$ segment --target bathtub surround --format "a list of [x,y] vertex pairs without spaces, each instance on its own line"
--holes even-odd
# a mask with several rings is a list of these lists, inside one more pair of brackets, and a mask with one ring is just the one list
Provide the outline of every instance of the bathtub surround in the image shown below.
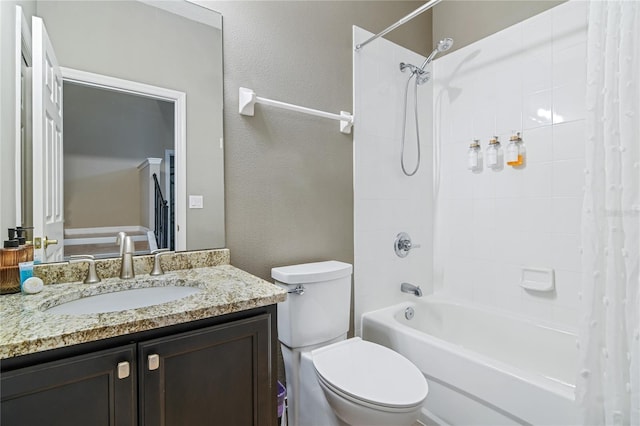
[[[577,326],[579,322],[580,260],[580,212],[583,186],[585,115],[586,2],[569,1],[454,52],[434,61],[434,123],[436,148],[440,155],[436,156],[435,239],[434,280],[435,292],[444,296],[489,306],[524,315],[540,321]],[[491,138],[498,135],[504,154],[509,138],[520,131],[526,150],[526,167],[516,169],[506,165],[506,158],[500,159],[502,167],[494,171],[486,167],[481,173],[474,174],[467,170],[467,152],[470,143],[476,138],[485,152]],[[520,287],[524,268],[541,268],[554,270],[556,290],[551,292],[530,291]]]
[[580,337],[580,357],[577,396],[585,424],[640,424],[640,292],[639,287],[640,235],[640,146],[638,139],[640,128],[640,60],[637,55],[640,50],[640,4],[636,2],[614,1],[590,1],[589,8],[587,66],[586,167],[584,171],[586,182],[582,214],[583,316]]
[[[405,176],[400,166],[405,86],[409,75],[400,71],[400,63],[422,64],[424,57],[382,38],[353,53],[354,81],[354,112],[356,119],[356,130],[354,134],[354,280],[354,310],[355,330],[359,332],[362,313],[400,302],[408,297],[400,291],[401,282],[406,282],[420,287],[427,294],[432,292],[432,244],[431,216],[432,206],[432,149],[432,81],[419,85],[417,90],[421,140],[421,167],[412,177]],[[405,161],[413,169],[417,156],[414,115],[412,110],[414,91],[410,88],[409,93],[405,148]],[[406,257],[397,257],[394,248],[395,239],[402,232],[409,233],[414,247]],[[354,45],[374,35],[354,26]]]

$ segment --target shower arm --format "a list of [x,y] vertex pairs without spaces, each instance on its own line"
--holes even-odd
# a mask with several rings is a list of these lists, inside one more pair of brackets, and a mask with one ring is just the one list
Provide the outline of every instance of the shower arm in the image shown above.
[[357,51],[369,43],[380,37],[381,37],[394,30],[400,26],[408,22],[419,15],[428,10],[442,1],[443,0],[431,0],[387,28],[381,32],[371,37],[365,41],[356,45],[354,49]]

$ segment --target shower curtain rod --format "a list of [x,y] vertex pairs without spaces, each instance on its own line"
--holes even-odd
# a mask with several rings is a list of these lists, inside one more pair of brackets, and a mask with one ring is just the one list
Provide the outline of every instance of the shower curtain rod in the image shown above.
[[310,108],[278,101],[256,96],[255,92],[249,88],[239,87],[239,113],[243,115],[254,116],[254,105],[257,103],[307,114],[335,120],[340,121],[340,132],[347,134],[351,133],[351,129],[354,121],[353,115],[348,112],[342,111],[338,114],[331,113]]
[[380,37],[383,36],[416,17],[434,6],[443,0],[431,0],[412,12],[401,19],[381,32],[371,37],[367,40],[362,43],[357,44],[354,50],[358,51],[367,44]]

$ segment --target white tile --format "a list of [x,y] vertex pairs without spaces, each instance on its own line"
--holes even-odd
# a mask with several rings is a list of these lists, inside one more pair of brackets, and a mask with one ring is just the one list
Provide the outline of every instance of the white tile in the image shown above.
[[526,94],[552,89],[552,70],[553,68],[552,53],[550,45],[546,52],[542,52],[535,55],[528,55],[524,58],[522,71],[523,75],[523,93]]
[[522,170],[523,180],[523,190],[522,195],[525,197],[550,197],[552,192],[552,163],[533,163],[531,164],[527,164],[526,168]]
[[499,70],[496,76],[497,82],[496,130],[496,134],[506,133],[510,133],[522,129],[522,78],[521,65],[515,56],[513,59],[506,63]]
[[579,80],[570,84],[553,89],[553,123],[556,124],[576,120],[581,120],[585,118],[586,114],[586,84],[585,80]]
[[580,306],[580,301],[578,295],[581,291],[581,273],[572,271],[562,270],[555,270],[555,284],[557,297],[556,302],[557,305],[573,309],[578,309]]
[[553,42],[554,50],[561,50],[568,47],[585,41],[586,37],[587,23],[587,14],[588,2],[580,0],[573,0],[555,7],[551,10],[553,21]]
[[493,189],[494,189],[496,198],[509,198],[521,196],[523,191],[523,180],[524,170],[517,170],[507,166],[506,168],[497,174],[494,180]]
[[537,233],[548,233],[553,232],[554,226],[554,217],[552,213],[552,203],[550,198],[546,197],[539,197],[537,198],[524,198],[521,200],[523,213],[521,217],[521,230]]
[[584,184],[584,171],[585,163],[584,159],[575,159],[573,160],[565,160],[553,162],[553,189],[552,193],[553,197],[582,197]]
[[492,197],[488,199],[473,199],[472,223],[475,228],[479,227],[488,228],[495,228],[494,220],[496,211],[495,208],[495,201]]
[[509,233],[517,232],[522,230],[522,217],[524,213],[524,206],[520,198],[495,198],[495,215],[494,220],[497,228],[505,231]]
[[578,272],[581,270],[580,238],[576,235],[566,234],[553,234],[552,239],[551,252],[553,256],[553,269],[561,269]]
[[586,62],[587,46],[585,41],[561,50],[554,50],[553,55],[553,86],[556,87],[570,84],[576,81],[586,81]]
[[528,129],[552,124],[552,116],[553,94],[552,90],[543,90],[543,91],[531,93],[525,93],[523,98],[522,113],[523,128]]
[[552,234],[549,232],[524,232],[521,237],[520,246],[517,250],[519,254],[519,263],[523,266],[541,268],[550,268],[552,263],[552,255],[549,249],[552,243]]
[[556,233],[571,234],[579,235],[581,231],[581,214],[583,201],[583,197],[560,197],[551,199],[552,207],[551,209],[553,218],[553,222],[552,231]]
[[585,157],[586,132],[585,125],[585,120],[580,120],[558,124],[553,126],[553,160],[559,160],[576,159]]
[[521,297],[520,306],[522,310],[520,313],[529,317],[537,319],[547,320],[552,317],[553,313],[552,304],[545,300],[541,300],[541,295],[523,290],[521,293]]
[[552,126],[545,126],[527,130],[523,132],[522,136],[526,151],[526,163],[528,164],[540,162],[550,162],[553,158],[553,139]]
[[521,22],[522,32],[522,47],[526,54],[538,54],[550,51],[553,38],[552,17],[552,13],[547,11],[534,16]]

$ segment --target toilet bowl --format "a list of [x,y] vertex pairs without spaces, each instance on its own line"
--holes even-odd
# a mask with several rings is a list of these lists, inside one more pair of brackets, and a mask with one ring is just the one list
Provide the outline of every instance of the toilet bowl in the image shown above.
[[317,379],[329,405],[340,419],[348,425],[386,426],[391,425],[411,425],[417,419],[428,392],[427,382],[417,367],[401,355],[385,347],[356,338],[347,340],[314,350],[311,354]]
[[278,304],[278,330],[285,367],[288,400],[289,424],[293,426],[321,425],[326,426],[342,425],[393,426],[411,425],[417,420],[428,391],[427,381],[418,368],[401,355],[383,346],[357,338],[345,339],[348,332],[352,265],[335,261],[281,267],[271,269],[276,283],[288,291],[287,301]]

